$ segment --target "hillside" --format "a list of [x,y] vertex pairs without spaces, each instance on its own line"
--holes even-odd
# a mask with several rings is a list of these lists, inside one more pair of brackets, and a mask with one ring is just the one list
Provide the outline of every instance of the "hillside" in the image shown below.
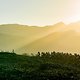
[[45,51],[43,52],[50,51],[54,51],[52,50],[63,52],[61,51],[66,52],[72,52],[73,53],[78,52],[79,54],[80,48],[80,42],[79,44],[80,40],[80,34],[79,34],[74,31],[67,31],[63,32],[56,32],[44,37],[33,42],[25,46],[23,46],[20,50],[19,48],[20,52],[29,52],[27,53],[31,52],[29,53],[35,53],[39,51]]
[[79,45],[80,37],[80,22],[77,22],[66,25],[62,22],[59,22],[59,23],[52,25],[42,26],[44,27],[34,26],[23,25],[15,24],[10,24],[0,25],[0,48],[1,50],[12,51],[13,48],[17,53],[21,54],[24,53],[35,53],[39,51],[53,51],[53,50],[57,51],[70,52],[75,53],[75,52],[79,53],[80,51],[80,43]]
[[[64,28],[65,27],[63,23],[59,23],[54,25],[42,27],[34,26],[21,25],[17,24],[10,24],[0,25],[0,49],[2,50],[11,51],[13,49],[17,50],[18,49],[26,45],[27,45],[32,42],[43,37],[48,35],[52,33],[53,32],[58,31]],[[60,27],[62,28],[59,28]]]
[[80,55],[74,54],[76,55],[72,55],[68,53],[52,52],[51,53],[47,52],[37,52],[39,53],[34,56],[22,55],[17,55],[16,53],[10,52],[0,52],[0,80],[80,80]]
[[[35,53],[39,51],[45,51],[43,52],[50,51],[54,51],[52,50],[63,52],[61,51],[66,52],[76,53],[74,52],[80,53],[80,30],[79,32],[80,28],[80,22],[75,22],[77,23],[72,23],[65,26],[65,24],[64,27],[58,26],[60,25],[64,25],[61,23],[59,23],[54,25],[54,30],[52,27],[51,33],[41,38],[34,41],[29,44],[22,47],[16,50],[17,51],[24,53],[28,52],[29,53]],[[55,31],[52,31],[53,30]]]

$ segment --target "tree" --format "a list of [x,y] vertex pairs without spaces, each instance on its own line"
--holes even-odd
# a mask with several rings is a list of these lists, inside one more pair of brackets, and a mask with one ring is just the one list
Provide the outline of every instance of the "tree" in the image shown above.
[[16,53],[15,52],[13,48],[12,53]]
[[39,53],[38,51],[37,56],[40,56],[40,52]]

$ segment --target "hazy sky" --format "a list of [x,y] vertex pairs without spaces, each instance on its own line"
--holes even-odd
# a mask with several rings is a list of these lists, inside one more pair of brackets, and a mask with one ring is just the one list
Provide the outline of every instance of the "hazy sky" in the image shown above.
[[62,21],[66,23],[72,22],[75,21],[80,20],[80,0],[0,0],[0,24],[7,23],[17,23],[31,25],[48,25],[56,23],[60,21]]

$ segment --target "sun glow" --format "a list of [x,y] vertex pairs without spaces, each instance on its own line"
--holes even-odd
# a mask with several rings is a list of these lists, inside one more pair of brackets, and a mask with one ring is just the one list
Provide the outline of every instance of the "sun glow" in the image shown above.
[[51,25],[56,23],[60,21],[62,21],[68,24],[69,23],[77,21],[80,21],[80,0],[16,0],[18,1],[14,0],[13,1],[7,0],[2,0],[0,3],[0,24],[18,23],[22,24],[31,25],[36,25],[40,26]]
[[65,12],[66,16],[63,18],[62,22],[63,21],[67,24],[74,22],[80,21],[80,3],[79,5],[80,1],[80,0],[70,0],[66,10],[67,14]]
[[80,15],[75,15],[77,16],[74,16],[67,18],[63,20],[64,23],[69,24],[71,23],[80,21]]

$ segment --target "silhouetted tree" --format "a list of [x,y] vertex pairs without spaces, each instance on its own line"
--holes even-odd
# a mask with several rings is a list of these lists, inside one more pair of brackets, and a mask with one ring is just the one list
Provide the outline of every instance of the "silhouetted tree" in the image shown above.
[[13,48],[12,53],[16,53],[15,52]]
[[40,58],[40,52],[38,52],[36,56],[39,56]]

